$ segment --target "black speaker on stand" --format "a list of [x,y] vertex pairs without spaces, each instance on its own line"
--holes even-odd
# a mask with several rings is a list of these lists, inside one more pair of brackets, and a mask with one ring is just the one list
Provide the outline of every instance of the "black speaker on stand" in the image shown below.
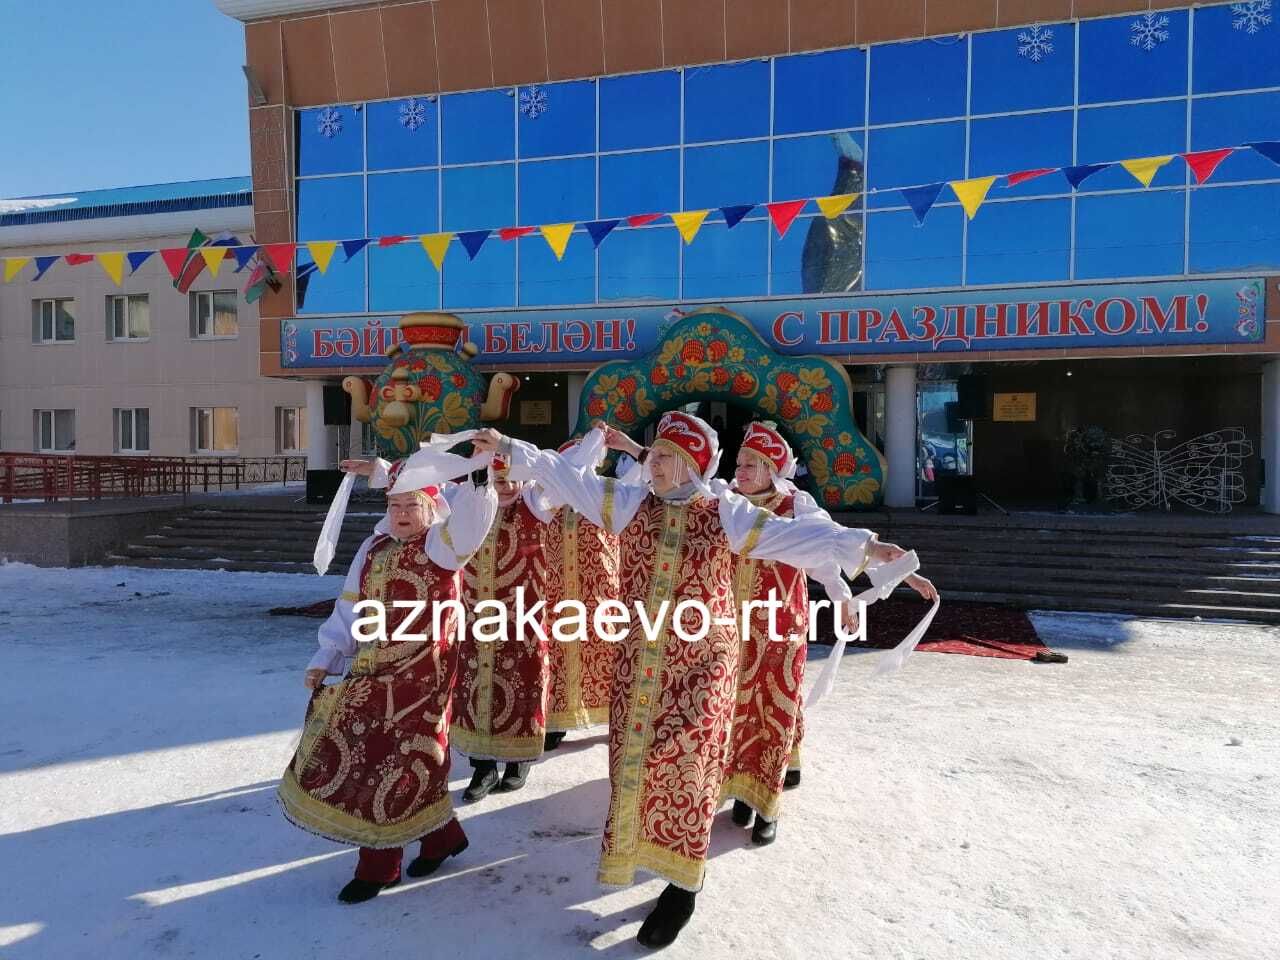
[[323,388],[323,400],[324,426],[349,426],[351,419],[351,397],[340,385],[326,384]]

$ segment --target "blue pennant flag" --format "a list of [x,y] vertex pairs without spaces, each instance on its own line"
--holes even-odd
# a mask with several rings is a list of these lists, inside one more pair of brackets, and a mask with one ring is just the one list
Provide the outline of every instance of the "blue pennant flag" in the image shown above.
[[592,239],[594,247],[598,248],[603,239],[620,223],[620,219],[609,219],[587,222],[584,225]]
[[944,185],[943,181],[922,186],[902,189],[900,192],[913,211],[918,224],[922,225],[926,216],[936,201]]
[[493,231],[487,229],[458,233],[458,238],[468,255],[469,260],[474,260],[480,249]]
[[749,205],[738,205],[722,207],[720,209],[724,216],[728,228],[731,229],[739,223],[755,207],[754,203]]
[[1246,144],[1251,148],[1274,163],[1280,164],[1280,141],[1259,141]]
[[34,280],[38,281],[50,267],[61,258],[55,255],[53,256],[38,256],[34,258],[36,269]]
[[136,273],[140,266],[156,252],[152,250],[146,251],[136,251],[127,253],[127,260],[130,267],[130,274]]
[[1062,172],[1072,187],[1077,188],[1086,179],[1094,174],[1111,166],[1111,163],[1102,163],[1100,164],[1088,164],[1066,167],[1062,168]]
[[248,245],[237,247],[232,251],[237,264],[236,272],[240,272],[260,249],[257,245]]
[[358,253],[366,247],[370,242],[370,238],[359,239],[342,241],[342,247],[347,263]]

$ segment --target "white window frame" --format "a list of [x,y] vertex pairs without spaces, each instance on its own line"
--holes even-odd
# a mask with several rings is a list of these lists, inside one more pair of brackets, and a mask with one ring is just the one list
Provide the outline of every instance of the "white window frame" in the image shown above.
[[[305,452],[307,445],[306,407],[300,406],[288,405],[276,407],[276,449],[278,454],[295,454]],[[286,445],[284,441],[286,432],[285,422],[287,417],[291,412],[294,416],[293,428],[295,445],[291,446]]]
[[[33,343],[40,344],[72,343],[76,342],[76,319],[74,307],[75,299],[67,297],[37,299],[33,303]],[[57,313],[58,304],[70,304],[69,314],[71,319],[71,334],[70,338],[58,336]],[[48,321],[49,337],[45,337],[46,307],[49,313]]]
[[[143,342],[151,339],[151,325],[149,297],[147,294],[114,294],[107,297],[106,335],[109,342]],[[147,334],[138,336],[132,334],[132,312],[130,308],[135,301],[139,301],[147,305]],[[117,320],[123,320],[124,330],[123,334],[119,333],[116,324]],[[117,317],[117,308],[123,305],[123,317]]]
[[[114,408],[113,413],[113,429],[114,451],[119,454],[144,454],[150,452],[149,408]],[[140,420],[145,421],[148,444],[144,446],[138,446],[138,425]],[[129,444],[125,445],[126,423],[128,427]]]
[[[191,407],[191,451],[198,455],[221,456],[232,456],[238,454],[239,430],[238,408],[233,406],[227,407]],[[224,449],[200,445],[201,421],[207,417],[206,437],[212,442],[216,442],[216,419],[218,410],[230,410],[236,415],[236,430],[235,445]]]
[[[190,338],[194,340],[228,340],[237,339],[239,335],[239,306],[237,292],[233,290],[203,290],[190,292]],[[214,334],[216,296],[219,294],[229,295],[235,307],[235,316],[236,332],[229,334]],[[200,304],[207,301],[208,305],[208,332],[201,332],[201,323]]]
[[[35,435],[33,445],[37,453],[60,454],[75,453],[75,409],[61,409],[35,409],[34,414],[34,427]],[[69,446],[60,447],[57,427],[58,413],[69,413],[71,434]],[[44,441],[46,419],[48,423],[48,430],[50,441],[47,446]]]

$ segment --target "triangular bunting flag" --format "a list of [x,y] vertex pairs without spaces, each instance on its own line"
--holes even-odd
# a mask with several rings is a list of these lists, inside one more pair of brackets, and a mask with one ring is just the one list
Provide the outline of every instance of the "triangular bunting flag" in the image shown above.
[[66,254],[64,258],[68,265],[77,266],[89,263],[95,259],[93,255],[77,253]]
[[123,252],[100,253],[96,257],[99,264],[107,275],[118,286],[122,284],[124,256]]
[[724,217],[728,228],[731,229],[737,225],[755,206],[753,203],[746,205],[738,205],[722,207],[720,209]]
[[903,189],[900,192],[913,211],[918,224],[923,224],[925,218],[940,194],[944,183],[938,183]]
[[392,236],[386,236],[378,238],[378,247],[387,247],[400,244],[410,239],[407,235],[394,235]]
[[859,193],[849,193],[815,198],[816,203],[820,210],[827,219],[833,219],[844,213],[858,198]]
[[1086,164],[1066,167],[1062,168],[1062,172],[1072,187],[1077,188],[1085,179],[1113,165],[1109,163],[1100,164]]
[[1060,168],[1037,168],[1017,172],[1006,175],[1007,187],[1012,187],[1048,174],[1054,172]]
[[216,278],[220,267],[228,252],[225,247],[204,246],[200,248],[200,253],[212,277]]
[[1280,141],[1261,141],[1259,142],[1251,142],[1246,145],[1251,148],[1274,163],[1280,164]]
[[1197,183],[1203,183],[1211,176],[1222,161],[1234,151],[1232,147],[1212,150],[1180,154],[1195,175]]
[[651,214],[633,215],[626,218],[629,226],[634,227],[640,227],[652,223],[661,218],[662,214],[656,213],[649,213]]
[[260,249],[258,245],[244,245],[233,248],[232,251],[237,264],[235,272],[239,272],[244,269],[249,262]]
[[4,275],[3,279],[5,283],[10,282],[30,261],[30,257],[15,257],[5,259]]
[[770,203],[765,205],[776,231],[780,237],[784,236],[789,228],[806,204],[807,200],[802,199],[798,200],[785,201]]
[[343,250],[345,262],[349,262],[353,257],[367,246],[371,242],[369,238],[358,239],[342,241],[341,245]]
[[710,211],[705,209],[703,210],[675,212],[670,215],[686,245],[690,243],[697,234]]
[[53,256],[39,256],[34,258],[36,269],[34,280],[38,281],[50,267],[60,259],[57,255]]
[[437,271],[441,270],[448,247],[455,234],[446,232],[420,236],[420,241],[429,258]]
[[289,272],[292,268],[297,244],[290,242],[286,243],[266,244],[261,247],[262,251],[277,271],[281,273]]
[[1121,161],[1121,166],[1145,187],[1149,187],[1155,175],[1161,168],[1172,160],[1172,155],[1161,156],[1133,159]]
[[990,189],[996,180],[996,176],[984,177],[950,182],[950,186],[962,205],[968,217],[971,221],[985,200]]
[[469,260],[474,260],[493,230],[486,229],[458,233],[457,236],[467,253]]
[[571,222],[540,226],[539,230],[558,260],[562,260],[575,224]]
[[603,239],[618,226],[621,221],[618,219],[608,219],[588,222],[584,224],[592,240],[595,247],[598,248]]
[[142,264],[146,262],[150,257],[154,255],[155,251],[151,250],[145,251],[135,251],[127,253],[127,260],[130,267],[130,274],[135,274]]
[[184,248],[166,248],[159,251],[168,271],[176,282],[186,261],[188,250]]
[[312,241],[305,244],[321,274],[325,274],[338,245],[336,241]]
[[534,232],[535,228],[531,226],[519,226],[503,228],[498,231],[499,238],[504,241],[511,241],[521,237],[526,236]]
[[199,275],[205,268],[206,264],[203,258],[197,255],[197,249],[209,243],[210,238],[198,229],[194,229],[189,239],[181,268],[174,277],[174,286],[181,294],[186,294]]

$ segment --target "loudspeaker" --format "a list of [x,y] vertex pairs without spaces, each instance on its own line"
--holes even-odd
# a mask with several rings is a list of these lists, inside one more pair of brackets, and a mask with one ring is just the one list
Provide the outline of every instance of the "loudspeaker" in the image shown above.
[[967,430],[966,421],[959,414],[960,405],[958,401],[944,403],[944,407],[946,419],[947,431],[952,434],[966,434]]
[[323,389],[324,426],[345,426],[351,423],[351,396],[344,391],[340,385],[334,385],[326,384]]
[[991,403],[989,377],[984,374],[961,375],[957,381],[958,418],[966,420],[986,420],[990,418],[990,409]]
[[342,470],[306,470],[306,502],[310,504],[331,504],[342,481],[343,475]]
[[938,510],[940,514],[956,514],[977,515],[977,489],[972,476],[943,474],[936,477],[936,491],[939,499]]

